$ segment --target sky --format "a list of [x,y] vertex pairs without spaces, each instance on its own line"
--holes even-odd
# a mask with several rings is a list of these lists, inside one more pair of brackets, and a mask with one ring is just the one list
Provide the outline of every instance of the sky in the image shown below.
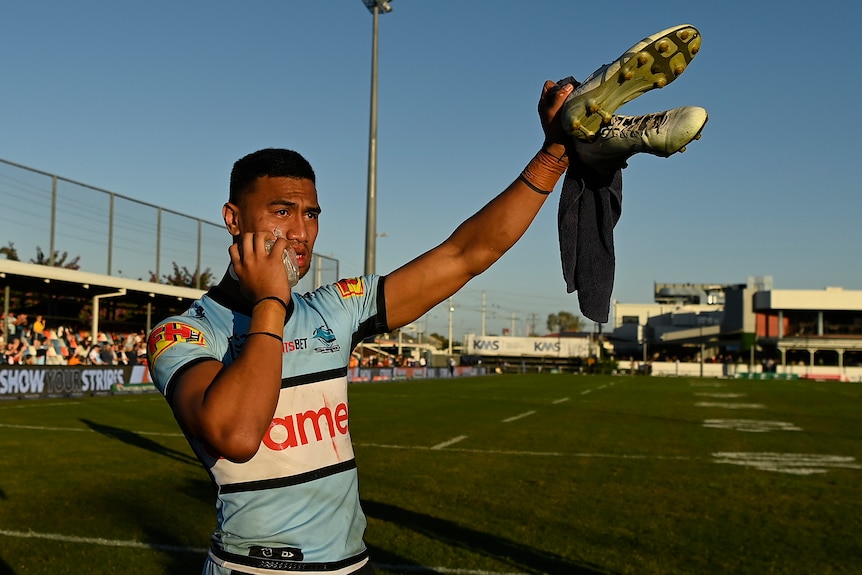
[[[862,289],[860,187],[852,165],[859,160],[862,117],[855,111],[862,82],[855,68],[857,28],[862,8],[851,2],[779,3],[763,0],[650,4],[625,0],[589,5],[573,0],[392,1],[392,12],[380,16],[376,272],[386,274],[443,241],[458,225],[511,183],[542,144],[536,107],[543,82],[571,76],[582,79],[644,37],[677,24],[694,24],[703,36],[701,51],[678,79],[623,106],[617,113],[635,115],[689,105],[706,107],[710,118],[701,138],[670,159],[638,154],[624,171],[622,216],[615,230],[616,270],[613,301],[650,304],[655,283],[746,283],[749,277],[772,276],[775,289]],[[4,5],[0,89],[0,158],[218,223],[233,161],[265,146],[295,148],[316,168],[322,213],[316,252],[338,259],[340,276],[363,274],[371,75],[372,17],[361,0],[204,0],[143,2],[31,0]],[[483,294],[486,334],[545,332],[548,313],[579,313],[576,294],[567,294],[562,276],[556,222],[559,185],[528,232],[497,264],[453,296],[453,339],[480,332]],[[450,313],[445,301],[418,323],[422,332],[447,334]]]

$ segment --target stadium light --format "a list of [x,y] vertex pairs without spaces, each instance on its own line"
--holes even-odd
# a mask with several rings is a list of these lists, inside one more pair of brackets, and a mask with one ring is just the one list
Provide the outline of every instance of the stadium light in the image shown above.
[[390,12],[392,9],[390,5],[390,0],[363,0],[363,2],[370,12],[374,13],[375,9],[379,9],[381,12],[386,13]]
[[368,169],[366,231],[365,268],[365,274],[370,275],[375,273],[376,263],[376,205],[377,135],[377,96],[378,74],[377,70],[378,52],[378,14],[391,12],[390,0],[363,0],[364,4],[373,16],[372,53],[370,117]]

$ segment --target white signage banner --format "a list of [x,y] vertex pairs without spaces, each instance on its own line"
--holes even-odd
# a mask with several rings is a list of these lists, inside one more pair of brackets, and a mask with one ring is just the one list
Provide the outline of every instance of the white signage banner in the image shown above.
[[468,355],[499,356],[511,357],[516,356],[554,357],[568,358],[573,357],[586,357],[590,355],[590,337],[570,337],[562,338],[540,337],[513,337],[491,336],[478,336],[471,334],[467,334],[465,340]]

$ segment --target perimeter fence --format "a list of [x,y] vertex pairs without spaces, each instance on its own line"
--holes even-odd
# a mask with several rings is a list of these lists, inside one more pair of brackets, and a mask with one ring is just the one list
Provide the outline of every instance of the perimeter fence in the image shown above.
[[[209,270],[217,281],[225,269],[230,238],[223,225],[142,201],[94,186],[9,161],[0,158],[0,247],[14,247],[21,261],[54,265],[72,262],[76,257],[80,271],[148,281],[155,277],[162,284],[164,276],[173,276],[174,266],[200,280],[201,274]],[[338,259],[314,254],[311,272],[300,283],[299,289],[303,291],[339,280]],[[191,287],[202,289],[207,286],[196,285]]]

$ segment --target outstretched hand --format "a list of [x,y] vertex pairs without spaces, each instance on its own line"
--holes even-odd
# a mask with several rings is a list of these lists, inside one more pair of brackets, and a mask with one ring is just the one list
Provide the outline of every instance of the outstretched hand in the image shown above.
[[538,111],[545,138],[543,145],[544,150],[559,158],[565,156],[567,145],[571,140],[562,127],[561,112],[564,102],[574,88],[574,84],[568,83],[559,88],[555,81],[547,80],[544,84],[538,106]]

